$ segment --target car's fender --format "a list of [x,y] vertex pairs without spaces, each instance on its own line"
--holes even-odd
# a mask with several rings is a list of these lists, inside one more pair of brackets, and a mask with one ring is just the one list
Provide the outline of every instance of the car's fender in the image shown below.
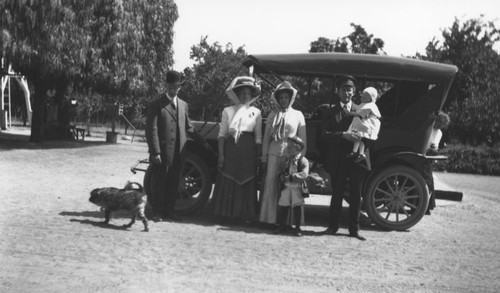
[[427,159],[425,155],[418,153],[410,151],[404,150],[394,150],[388,149],[384,151],[379,153],[374,156],[372,165],[373,169],[370,173],[366,180],[368,181],[377,171],[390,165],[394,165],[398,164],[407,166],[415,170],[421,174],[425,180],[428,186],[430,194],[432,194],[434,190],[434,183],[432,173],[431,161]]

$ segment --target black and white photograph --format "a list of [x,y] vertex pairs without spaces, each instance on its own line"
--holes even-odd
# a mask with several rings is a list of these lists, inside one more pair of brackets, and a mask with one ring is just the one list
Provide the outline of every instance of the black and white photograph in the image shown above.
[[493,0],[353,1],[323,0],[0,0],[0,292],[146,292],[173,293],[182,292],[500,292],[500,124],[500,2]]

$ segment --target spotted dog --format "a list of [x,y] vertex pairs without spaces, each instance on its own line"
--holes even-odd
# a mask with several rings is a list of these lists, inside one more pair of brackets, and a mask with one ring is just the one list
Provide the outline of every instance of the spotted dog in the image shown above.
[[113,187],[99,188],[92,190],[89,201],[101,207],[101,210],[105,212],[105,219],[104,223],[108,225],[112,212],[120,210],[126,210],[133,213],[130,223],[123,226],[125,228],[131,227],[135,222],[137,216],[141,219],[144,225],[144,230],[145,232],[149,231],[147,218],[145,216],[145,209],[147,202],[147,197],[143,190],[143,187],[138,183],[132,182],[128,182],[123,189],[115,188]]

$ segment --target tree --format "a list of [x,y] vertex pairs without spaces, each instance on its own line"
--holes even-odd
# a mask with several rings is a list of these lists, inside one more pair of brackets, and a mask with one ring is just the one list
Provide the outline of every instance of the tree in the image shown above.
[[491,21],[486,21],[482,18],[468,20],[462,23],[457,18],[451,27],[442,31],[443,40],[442,45],[434,39],[427,46],[425,56],[417,54],[417,57],[426,60],[452,64],[456,65],[459,69],[449,94],[449,98],[445,106],[445,111],[449,111],[452,119],[452,123],[448,132],[463,142],[471,144],[484,143],[493,144],[500,141],[500,75],[500,55],[493,48],[494,44],[500,40],[500,32]]
[[315,41],[311,42],[309,52],[311,53],[330,52],[334,52],[335,45],[334,41],[324,37],[320,37]]
[[[93,52],[89,58],[90,70],[92,78],[90,85],[96,93],[103,96],[104,100],[96,100],[103,102],[104,106],[111,109],[110,113],[116,113],[117,104],[122,104],[125,108],[134,107],[140,107],[146,104],[148,100],[154,97],[163,90],[165,74],[168,68],[172,67],[173,61],[173,30],[174,24],[178,17],[177,7],[172,0],[152,1],[137,0],[124,2],[112,0],[105,0],[95,4],[93,21],[90,26]],[[139,120],[140,111],[127,111],[129,119],[135,121]],[[94,109],[102,109],[103,105],[99,105]],[[90,115],[94,114],[89,110]]]
[[[92,42],[92,50],[88,62],[94,62],[92,68],[99,78],[93,80],[97,88],[119,93],[130,92],[144,94],[162,91],[166,69],[173,66],[173,28],[178,16],[177,7],[172,0],[154,1],[138,0],[130,1],[102,0],[95,4],[92,21],[90,27]],[[102,88],[99,82],[103,82]]]
[[56,101],[61,101],[67,96],[68,86],[72,85],[76,92],[98,92],[110,103],[122,102],[130,104],[137,99],[145,99],[160,90],[164,82],[164,73],[173,63],[172,43],[173,39],[173,26],[178,17],[177,7],[173,0],[150,1],[144,0],[121,1],[117,0],[58,0],[48,1],[37,0],[27,1],[7,0],[0,3],[1,24],[12,37],[9,43],[2,42],[3,56],[34,83],[35,96],[31,141],[40,141],[43,136],[43,116],[48,90],[55,90]]
[[351,23],[351,27],[355,30],[347,36],[337,38],[336,40],[331,40],[325,37],[321,37],[311,43],[310,53],[325,52],[345,52],[354,53],[377,54],[386,54],[383,50],[384,45],[384,41],[378,38],[374,38],[372,34],[368,35],[365,29],[360,25]]
[[[11,42],[5,45],[6,49],[3,57],[30,80],[34,86],[34,107],[32,129],[30,141],[40,141],[42,137],[43,118],[47,93],[51,85],[61,78],[80,73],[79,65],[85,61],[85,49],[88,45],[88,39],[82,29],[74,23],[75,15],[72,10],[64,6],[61,1],[25,1],[7,0],[0,3],[1,25],[12,35]],[[73,38],[74,35],[84,35],[80,38]]]
[[[311,42],[310,53],[329,52],[357,53],[374,54],[386,54],[383,50],[384,45],[384,41],[378,38],[374,38],[373,34],[368,34],[362,26],[357,24],[351,23],[353,30],[348,36],[340,37],[334,40],[323,37],[318,38],[316,41]],[[310,98],[314,104],[322,103],[330,101],[330,97],[333,91],[334,86],[332,81],[319,80],[319,79],[308,81],[299,78],[295,78],[295,83],[301,85],[300,88],[311,88],[309,100]],[[374,85],[379,88],[383,88],[383,84]]]
[[207,120],[217,120],[221,110],[224,106],[229,104],[229,100],[225,97],[225,90],[229,85],[232,79],[237,76],[238,72],[241,67],[241,60],[247,56],[243,46],[241,46],[234,50],[232,44],[228,43],[225,47],[216,42],[210,45],[207,41],[207,35],[201,39],[199,44],[191,47],[190,58],[196,62],[192,68],[187,68],[183,71],[188,81],[182,90],[182,93],[190,104],[190,111],[194,119]]
[[[351,24],[355,31],[348,35],[347,38],[350,42],[351,46],[349,51],[353,53],[378,54],[386,54],[383,50],[384,44],[383,40],[377,38],[373,38],[372,34],[368,35],[364,28],[360,25],[352,23]],[[346,46],[341,45],[345,42],[345,37],[341,43],[337,41],[336,48],[342,49]]]

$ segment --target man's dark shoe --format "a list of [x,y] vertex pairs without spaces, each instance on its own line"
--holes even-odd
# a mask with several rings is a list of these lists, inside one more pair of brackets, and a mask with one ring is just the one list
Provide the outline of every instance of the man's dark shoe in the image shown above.
[[354,231],[349,233],[349,237],[357,238],[358,239],[362,241],[365,241],[366,239],[366,238],[360,235],[358,231]]
[[183,218],[173,213],[169,213],[167,214],[162,218],[167,221],[182,222],[183,220]]
[[319,234],[323,235],[336,235],[338,231],[338,228],[332,228],[330,227],[328,228],[324,231]]

